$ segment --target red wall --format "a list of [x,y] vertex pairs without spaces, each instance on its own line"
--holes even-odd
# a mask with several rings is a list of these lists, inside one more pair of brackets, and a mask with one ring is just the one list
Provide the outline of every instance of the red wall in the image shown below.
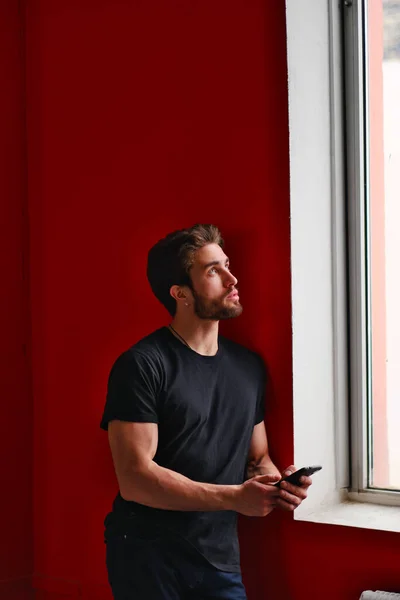
[[27,219],[25,145],[24,50],[24,25],[17,1],[5,0],[0,3],[0,193],[1,204],[0,263],[1,282],[0,305],[0,394],[2,406],[2,424],[0,442],[1,499],[0,504],[1,525],[0,542],[0,598],[7,600],[28,600],[30,596],[33,554],[32,523],[32,400],[30,384],[29,350],[28,273],[26,262]]
[[[281,468],[292,462],[292,418],[289,202],[285,2],[149,0],[132,2],[120,0],[29,0],[27,12],[28,168],[30,226],[31,294],[33,342],[35,587],[37,600],[110,598],[105,573],[101,523],[117,489],[105,434],[99,428],[109,368],[118,353],[167,320],[167,315],[152,296],[145,278],[146,252],[150,245],[170,230],[200,221],[218,223],[225,235],[246,310],[241,318],[224,326],[226,333],[261,352],[270,366],[271,382],[268,427],[272,456]],[[396,535],[293,522],[290,516],[275,515],[265,520],[242,519],[243,564],[250,600],[319,598],[324,587],[326,600],[354,600],[366,586],[386,588],[396,584],[400,552]]]

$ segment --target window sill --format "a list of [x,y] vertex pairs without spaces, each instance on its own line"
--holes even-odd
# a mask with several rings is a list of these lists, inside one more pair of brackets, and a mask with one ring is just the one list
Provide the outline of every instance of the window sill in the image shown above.
[[295,520],[336,525],[395,532],[400,532],[400,528],[399,507],[355,501],[350,499],[346,491],[341,495],[337,494],[336,498],[332,498],[330,502],[323,503],[318,506],[308,508],[306,502],[294,512]]

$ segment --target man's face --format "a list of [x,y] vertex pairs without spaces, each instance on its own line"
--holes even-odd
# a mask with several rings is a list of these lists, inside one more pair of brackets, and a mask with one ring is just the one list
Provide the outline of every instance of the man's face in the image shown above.
[[229,269],[229,260],[220,246],[216,244],[208,244],[196,252],[194,263],[190,271],[190,275],[192,283],[192,291],[195,314],[202,319],[217,320],[233,318],[239,316],[243,309],[239,301],[239,296],[236,286],[237,280]]

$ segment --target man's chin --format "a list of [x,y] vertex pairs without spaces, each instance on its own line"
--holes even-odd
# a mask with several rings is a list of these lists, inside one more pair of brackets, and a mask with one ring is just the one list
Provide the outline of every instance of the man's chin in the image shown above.
[[229,307],[225,307],[222,309],[212,312],[196,311],[197,316],[201,319],[205,320],[216,321],[232,319],[237,317],[241,315],[243,311],[243,308],[241,304],[236,304],[236,306]]
[[239,303],[237,303],[234,307],[226,308],[225,310],[221,311],[219,318],[221,320],[225,320],[235,318],[241,315],[243,311],[243,306]]

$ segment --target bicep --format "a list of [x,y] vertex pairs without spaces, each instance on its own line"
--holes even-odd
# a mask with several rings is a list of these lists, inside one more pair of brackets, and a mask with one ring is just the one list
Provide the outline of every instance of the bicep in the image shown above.
[[108,430],[109,442],[115,469],[120,489],[124,487],[124,482],[136,472],[140,472],[147,468],[149,464],[153,459],[157,450],[158,438],[158,427],[156,423],[129,422],[114,420],[109,423]]
[[254,426],[252,435],[250,443],[248,459],[249,462],[257,462],[261,459],[268,454],[268,444],[266,431],[264,421],[263,421]]

